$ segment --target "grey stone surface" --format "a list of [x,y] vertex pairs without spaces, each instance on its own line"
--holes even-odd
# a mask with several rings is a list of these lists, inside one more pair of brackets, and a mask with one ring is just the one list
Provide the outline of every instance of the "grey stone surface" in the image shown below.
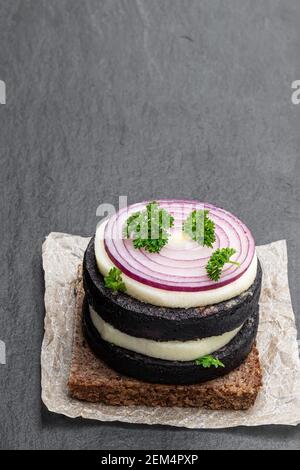
[[0,448],[126,449],[300,448],[300,428],[281,427],[204,431],[100,423],[69,419],[48,413],[40,403],[40,350],[43,333],[43,275],[41,265],[41,244],[51,230],[91,236],[96,224],[96,208],[101,202],[117,203],[119,194],[128,195],[130,202],[148,198],[174,197],[197,198],[223,206],[240,216],[252,229],[258,244],[286,238],[288,243],[290,284],[293,302],[299,325],[300,227],[299,203],[300,199],[299,127],[300,107],[291,103],[291,82],[300,78],[299,38],[300,6],[298,1],[212,0],[125,0],[116,2],[108,0],[0,0],[0,78],[7,84],[7,105],[0,105],[1,206],[0,337],[7,346],[7,365],[0,365]]

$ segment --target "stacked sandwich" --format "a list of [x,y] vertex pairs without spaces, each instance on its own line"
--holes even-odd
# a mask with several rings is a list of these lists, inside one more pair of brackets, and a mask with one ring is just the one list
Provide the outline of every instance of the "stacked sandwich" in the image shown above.
[[249,230],[237,217],[220,208],[195,201],[173,200],[161,200],[135,204],[123,209],[98,226],[95,236],[91,239],[85,254],[83,268],[85,299],[83,310],[83,328],[86,339],[93,352],[113,369],[122,374],[148,382],[164,384],[195,384],[219,377],[238,367],[247,357],[252,348],[256,336],[259,317],[259,299],[262,275],[260,264],[256,256],[254,240]]

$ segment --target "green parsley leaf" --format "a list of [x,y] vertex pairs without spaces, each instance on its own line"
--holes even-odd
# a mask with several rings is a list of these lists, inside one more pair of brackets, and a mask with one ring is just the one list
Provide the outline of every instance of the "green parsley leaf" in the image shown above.
[[227,263],[236,264],[234,265],[241,266],[238,262],[231,261],[230,259],[236,252],[236,250],[232,248],[223,248],[221,249],[217,249],[211,256],[206,266],[206,270],[209,278],[215,281],[219,281],[224,265]]
[[112,267],[109,272],[104,278],[105,283],[105,287],[110,288],[113,292],[117,291],[124,292],[126,291],[126,287],[124,282],[123,281],[121,276],[122,274],[121,270],[115,267]]
[[225,366],[220,360],[210,355],[209,355],[196,359],[195,364],[201,366],[204,368],[209,368],[212,366],[216,367],[214,368],[222,367],[224,368]]
[[215,225],[213,221],[208,217],[209,210],[195,210],[191,212],[183,224],[183,231],[192,238],[191,239],[203,246],[206,246],[212,248],[214,242],[216,238],[215,235]]
[[164,209],[159,207],[158,203],[155,200],[147,205],[144,211],[134,213],[126,221],[125,233],[126,238],[132,238],[134,247],[137,249],[143,248],[151,253],[157,253],[167,244],[169,236],[169,230],[174,224],[174,218]]

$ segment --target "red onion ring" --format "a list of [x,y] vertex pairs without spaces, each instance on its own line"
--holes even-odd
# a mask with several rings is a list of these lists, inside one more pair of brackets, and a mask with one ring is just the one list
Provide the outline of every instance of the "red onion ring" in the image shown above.
[[[122,235],[127,219],[132,213],[144,210],[148,202],[137,203],[121,210],[110,218],[105,228],[104,239],[105,250],[112,261],[123,273],[140,283],[165,290],[193,292],[209,290],[224,286],[236,280],[247,270],[253,259],[255,251],[255,245],[253,237],[249,230],[239,219],[229,212],[212,205],[195,201],[177,200],[158,200],[159,205],[174,216],[174,226],[170,230],[170,234],[180,230],[183,222],[194,209],[198,210],[204,208],[209,210],[209,216],[215,223],[216,240],[212,249],[202,246],[191,240],[185,249],[168,244],[158,253],[150,253],[142,249],[135,249],[131,239],[124,239]],[[219,281],[215,282],[208,277],[205,269],[209,258],[215,249],[229,247],[236,249],[236,254],[232,257],[233,261],[240,262],[240,266],[229,264],[225,265]]]

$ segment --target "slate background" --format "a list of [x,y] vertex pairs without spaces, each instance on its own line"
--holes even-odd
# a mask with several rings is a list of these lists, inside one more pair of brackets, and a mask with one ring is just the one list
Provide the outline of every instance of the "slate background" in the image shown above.
[[0,338],[7,343],[7,365],[0,365],[0,448],[124,449],[299,448],[300,428],[281,427],[204,431],[77,421],[47,413],[40,401],[40,349],[43,333],[43,275],[41,265],[41,244],[50,230],[86,235],[92,235],[96,222],[96,207],[103,202],[117,204],[119,194],[128,195],[130,203],[146,198],[174,197],[197,198],[221,205],[237,214],[253,229],[258,245],[286,237],[288,243],[290,287],[299,326],[300,226],[299,106],[291,104],[291,82],[300,78],[299,36],[300,6],[299,1],[217,0],[151,0],[47,0],[0,0],[0,78],[7,84],[7,104],[0,106],[1,203]]

